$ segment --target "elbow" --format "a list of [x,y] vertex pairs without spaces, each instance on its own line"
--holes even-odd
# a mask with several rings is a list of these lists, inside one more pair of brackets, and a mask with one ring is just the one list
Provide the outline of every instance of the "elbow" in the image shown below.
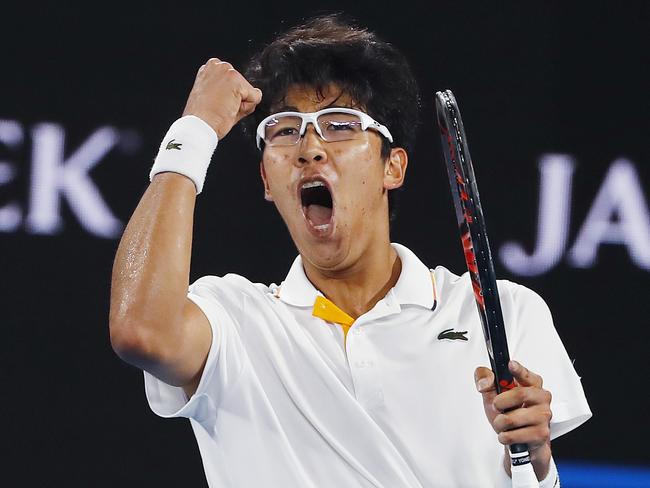
[[177,341],[164,340],[161,336],[161,331],[142,321],[129,320],[118,323],[110,320],[110,339],[112,348],[118,357],[125,362],[140,369],[148,372],[169,384],[175,386],[184,386],[187,382],[183,377],[179,377],[172,366],[177,363],[176,347],[168,344],[177,344]]
[[111,319],[109,324],[111,346],[114,352],[124,361],[142,369],[148,364],[155,362],[159,354],[156,353],[156,347],[153,340],[155,336],[146,327],[142,322],[136,322],[129,320],[122,320],[118,321]]

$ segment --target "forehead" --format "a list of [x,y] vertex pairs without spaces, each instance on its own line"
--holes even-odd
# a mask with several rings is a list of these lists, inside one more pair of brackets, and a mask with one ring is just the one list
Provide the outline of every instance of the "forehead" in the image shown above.
[[288,88],[284,98],[275,106],[273,107],[272,112],[285,111],[314,112],[332,106],[355,108],[361,108],[349,94],[345,92],[335,84],[331,84],[321,89],[308,85],[292,85]]

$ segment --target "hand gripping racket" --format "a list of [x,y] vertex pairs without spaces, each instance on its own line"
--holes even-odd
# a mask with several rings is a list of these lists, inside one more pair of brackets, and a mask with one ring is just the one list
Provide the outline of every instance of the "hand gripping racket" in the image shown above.
[[[485,338],[492,369],[495,375],[497,393],[516,387],[513,377],[508,368],[509,356],[502,312],[484,218],[466,137],[459,109],[453,93],[449,90],[436,93],[437,122],[441,133],[442,145],[465,257]],[[527,444],[514,444],[509,446],[512,465],[512,486],[517,488],[540,487],[531,464]]]

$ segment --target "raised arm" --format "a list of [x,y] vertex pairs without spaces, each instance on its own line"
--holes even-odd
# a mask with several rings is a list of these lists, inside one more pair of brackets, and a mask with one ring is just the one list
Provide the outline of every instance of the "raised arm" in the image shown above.
[[[149,372],[169,384],[183,387],[189,395],[196,389],[211,344],[211,330],[207,319],[196,305],[187,298],[189,282],[194,207],[198,186],[189,177],[173,172],[163,172],[156,175],[140,201],[127,226],[118,248],[113,268],[109,323],[111,342],[116,353],[125,361]],[[183,115],[194,115],[209,125],[221,140],[240,119],[252,112],[261,99],[261,91],[252,87],[230,64],[213,58],[200,68],[186,105]]]

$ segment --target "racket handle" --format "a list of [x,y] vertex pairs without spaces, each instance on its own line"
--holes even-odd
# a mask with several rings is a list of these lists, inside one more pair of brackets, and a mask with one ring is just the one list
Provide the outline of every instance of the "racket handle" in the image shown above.
[[512,488],[539,488],[539,484],[532,465],[530,461],[530,456],[527,444],[514,444],[510,446],[510,448]]

